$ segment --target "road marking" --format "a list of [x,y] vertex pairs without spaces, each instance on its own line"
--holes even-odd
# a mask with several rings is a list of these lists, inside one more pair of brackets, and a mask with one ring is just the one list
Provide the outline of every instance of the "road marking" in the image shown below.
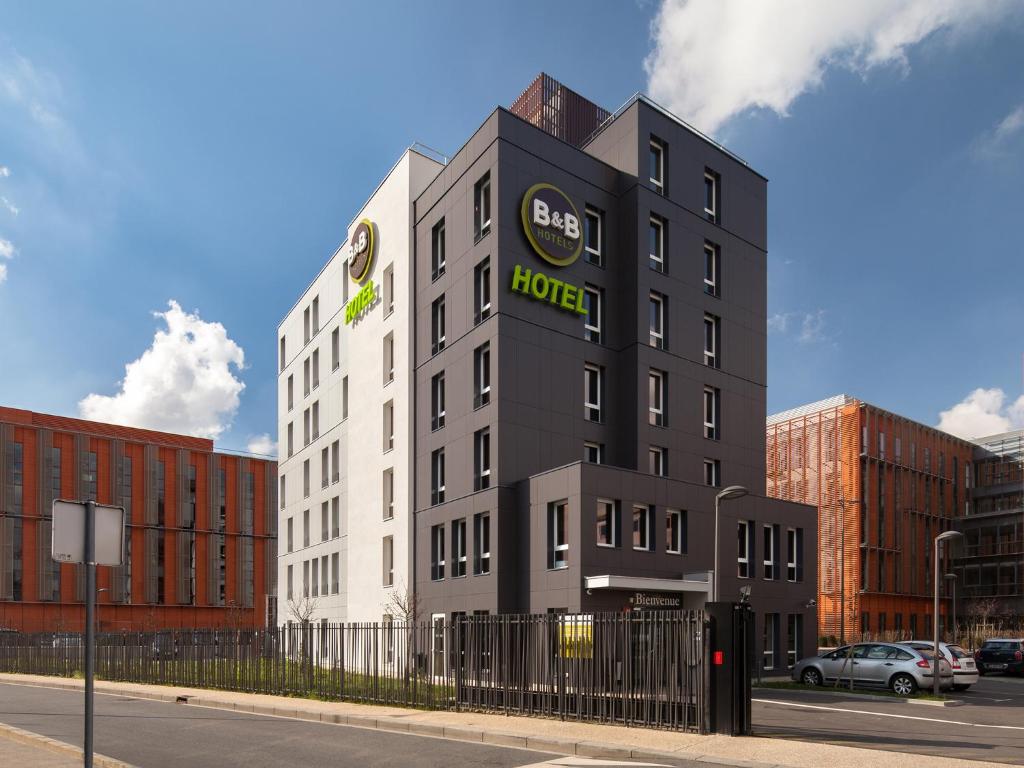
[[751,700],[758,703],[775,704],[792,707],[845,713],[869,715],[886,718],[894,718],[921,721],[986,728],[1024,731],[1024,726],[983,724],[961,721],[947,720],[936,718],[857,710],[819,705],[813,705],[769,699],[755,699]]

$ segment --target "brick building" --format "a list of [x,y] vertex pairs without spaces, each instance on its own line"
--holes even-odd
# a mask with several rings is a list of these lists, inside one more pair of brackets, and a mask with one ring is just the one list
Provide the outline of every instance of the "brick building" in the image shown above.
[[275,609],[276,579],[276,462],[215,452],[211,440],[99,423],[0,407],[0,627],[29,631],[81,631],[84,619],[84,566],[56,563],[50,556],[52,501],[58,498],[96,501],[125,507],[127,523],[123,567],[97,567],[97,613],[100,630],[143,630],[172,627],[263,626]]

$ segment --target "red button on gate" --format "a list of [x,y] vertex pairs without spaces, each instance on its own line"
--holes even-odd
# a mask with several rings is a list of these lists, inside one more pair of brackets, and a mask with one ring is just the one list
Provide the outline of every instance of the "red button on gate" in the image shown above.
[[713,664],[717,666],[723,665],[724,661],[724,655],[723,651],[713,651]]

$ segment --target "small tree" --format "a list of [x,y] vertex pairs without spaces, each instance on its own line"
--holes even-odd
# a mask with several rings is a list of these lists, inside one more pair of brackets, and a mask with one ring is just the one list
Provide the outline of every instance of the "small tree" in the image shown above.
[[384,613],[404,625],[406,636],[405,661],[405,673],[407,681],[415,672],[417,623],[421,608],[420,599],[404,582],[400,582],[389,592],[388,597],[382,605]]
[[967,615],[972,618],[971,643],[976,648],[979,640],[988,633],[989,619],[997,611],[998,601],[994,598],[979,598],[970,601],[967,606]]
[[289,598],[287,602],[288,612],[300,625],[299,663],[308,666],[308,676],[310,684],[312,680],[312,655],[309,651],[312,641],[311,624],[312,618],[319,606],[319,599],[305,595],[300,598]]

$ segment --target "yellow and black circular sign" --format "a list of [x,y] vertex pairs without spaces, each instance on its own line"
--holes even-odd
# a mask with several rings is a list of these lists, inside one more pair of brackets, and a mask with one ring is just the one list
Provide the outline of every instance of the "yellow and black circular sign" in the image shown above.
[[583,242],[583,226],[577,210],[567,195],[553,185],[546,183],[539,183],[530,187],[523,196],[521,214],[525,234],[535,251],[545,260],[555,266],[564,267],[574,263],[581,253]]
[[351,279],[359,284],[369,275],[374,255],[374,226],[369,219],[363,219],[359,223],[354,232],[350,242],[349,271]]

